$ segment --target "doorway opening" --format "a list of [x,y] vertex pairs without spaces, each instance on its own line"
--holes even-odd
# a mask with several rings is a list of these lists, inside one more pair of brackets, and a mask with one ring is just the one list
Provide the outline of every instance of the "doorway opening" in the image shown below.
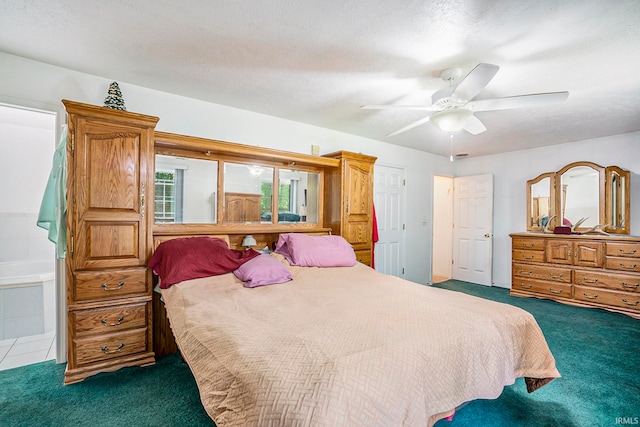
[[432,251],[432,283],[439,283],[448,280],[452,278],[453,254],[453,197],[454,181],[453,177],[434,175],[433,190],[433,233],[432,240],[433,244]]
[[55,246],[47,239],[47,231],[37,226],[37,220],[42,198],[51,169],[56,140],[56,113],[4,104],[0,104],[0,166],[6,178],[0,186],[0,286],[0,370],[6,369],[56,358],[56,269]]

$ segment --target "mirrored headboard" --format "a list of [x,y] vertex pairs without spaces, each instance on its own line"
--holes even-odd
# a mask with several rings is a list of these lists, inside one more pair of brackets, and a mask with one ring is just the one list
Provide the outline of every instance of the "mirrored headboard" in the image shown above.
[[307,155],[214,140],[159,132],[155,133],[155,185],[154,208],[155,220],[154,233],[190,230],[217,230],[228,233],[232,230],[264,230],[311,229],[323,228],[323,199],[325,170],[339,167],[340,160],[327,157]]

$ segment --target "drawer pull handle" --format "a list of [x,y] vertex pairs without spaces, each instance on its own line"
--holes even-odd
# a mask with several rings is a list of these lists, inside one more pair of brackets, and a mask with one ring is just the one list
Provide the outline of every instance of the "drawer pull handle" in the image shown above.
[[564,291],[562,289],[556,290],[552,289],[554,288],[549,288],[549,291],[555,294],[560,294]]
[[528,286],[523,283],[520,284],[520,285],[522,288],[529,289],[533,286],[532,285],[528,285]]
[[112,288],[110,289],[107,283],[102,283],[102,288],[106,291],[110,291],[119,290],[123,287],[125,283],[122,281],[120,281],[117,286],[116,288]]
[[590,280],[585,277],[583,277],[583,282],[586,283],[597,283],[598,281],[598,279],[597,278],[592,280]]
[[532,271],[530,271],[520,270],[519,274],[524,275],[532,275]]
[[102,319],[101,322],[104,326],[116,326],[120,325],[123,321],[124,320],[124,316],[121,316],[117,319],[119,320],[115,323],[108,323],[107,319]]
[[636,269],[634,268],[638,265],[637,264],[633,264],[629,266],[628,266],[623,263],[619,263],[620,267],[626,269]]
[[101,350],[106,354],[113,354],[118,352],[122,350],[123,349],[125,344],[124,343],[120,343],[120,344],[116,350],[112,351],[109,350],[107,346],[103,346]]
[[588,294],[583,292],[583,296],[589,299],[596,299],[598,296],[598,294],[592,295],[588,295]]
[[640,301],[640,300],[636,300],[635,303],[629,303],[624,297],[622,300],[626,305],[633,306],[638,306],[638,305]]
[[534,244],[532,243],[528,244],[526,243],[522,243],[522,246],[525,248],[533,248],[534,246]]
[[640,283],[636,283],[632,285],[631,285],[626,282],[622,282],[622,284],[623,288],[636,289],[637,289]]
[[525,254],[523,254],[523,259],[534,259],[534,256],[533,255],[529,256],[528,256]]
[[620,250],[619,248],[620,253],[626,255],[634,255],[636,253],[636,249],[629,251],[628,252],[621,248]]
[[562,278],[563,274],[564,273],[558,274],[560,275],[555,276],[551,273],[548,274],[550,274],[550,278],[554,279],[558,279]]

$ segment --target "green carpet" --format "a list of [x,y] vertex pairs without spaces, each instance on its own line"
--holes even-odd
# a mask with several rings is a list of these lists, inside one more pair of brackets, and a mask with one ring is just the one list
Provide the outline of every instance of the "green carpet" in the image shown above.
[[439,421],[436,427],[499,426],[576,426],[613,426],[633,423],[638,424],[640,417],[640,320],[603,310],[574,307],[546,300],[510,296],[507,289],[489,287],[451,280],[434,286],[470,294],[520,307],[534,315],[546,338],[562,377],[529,395],[521,378],[513,385],[505,388],[503,394],[497,400],[479,400],[471,402],[458,411],[451,422]]
[[[506,387],[499,399],[473,401],[459,409],[452,421],[439,420],[436,427],[591,426],[637,425],[640,414],[640,320],[605,311],[567,306],[550,301],[511,297],[505,289],[485,287],[457,281],[449,281],[435,286],[515,305],[533,313],[543,331],[563,377],[529,395],[521,378],[514,385]],[[65,365],[57,365],[51,361],[0,372],[0,426],[50,426],[54,427],[81,426],[119,427],[156,426],[215,426],[201,405],[195,382],[187,365],[177,355],[162,357],[154,366],[143,368],[128,368],[112,373],[100,374],[70,386],[62,386]]]

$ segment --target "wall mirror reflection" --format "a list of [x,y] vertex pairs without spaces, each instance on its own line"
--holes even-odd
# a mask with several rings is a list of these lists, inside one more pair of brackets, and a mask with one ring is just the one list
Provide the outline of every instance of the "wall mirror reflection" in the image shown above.
[[217,202],[218,162],[214,161],[157,154],[155,160],[155,194],[154,198],[155,218],[155,223],[159,224],[168,223],[216,223],[217,209]]
[[[316,173],[286,169],[278,169],[278,192],[277,215],[276,223],[308,223],[317,224],[319,220],[318,194],[320,174]],[[272,216],[271,212],[263,212],[262,219],[272,223]]]
[[262,218],[263,214],[272,212],[273,194],[274,168],[259,165],[224,162],[224,223],[268,223],[272,222]]

